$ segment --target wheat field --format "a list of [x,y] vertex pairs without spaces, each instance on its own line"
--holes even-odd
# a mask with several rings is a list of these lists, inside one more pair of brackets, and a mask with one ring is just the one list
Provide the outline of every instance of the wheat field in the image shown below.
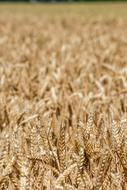
[[[109,4],[106,9],[101,5],[87,5],[76,9],[76,5],[64,6],[66,5],[53,5],[55,8],[50,5],[24,5],[25,9],[21,6],[11,5],[0,5],[0,110],[0,190],[127,190],[127,19],[124,13],[127,5],[115,5],[115,9]],[[119,6],[124,8],[122,12],[118,13]]]

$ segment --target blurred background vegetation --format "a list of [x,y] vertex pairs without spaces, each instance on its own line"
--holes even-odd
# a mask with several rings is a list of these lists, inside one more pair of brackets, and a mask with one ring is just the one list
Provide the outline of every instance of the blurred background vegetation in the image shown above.
[[127,17],[127,0],[0,0],[0,13],[8,12],[13,13],[24,13],[47,14],[58,14],[56,13],[63,14],[61,13],[68,14],[74,13],[81,14],[100,15],[110,16],[108,15],[114,16]]
[[121,0],[123,1],[119,0],[0,0],[0,2],[36,2],[34,3],[39,2],[126,2],[127,0]]

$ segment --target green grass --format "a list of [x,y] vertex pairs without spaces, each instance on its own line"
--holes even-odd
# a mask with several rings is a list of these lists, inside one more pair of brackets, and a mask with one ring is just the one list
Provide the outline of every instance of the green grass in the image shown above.
[[107,16],[108,15],[126,16],[127,14],[127,3],[112,3],[108,2],[110,3],[68,3],[70,4],[65,3],[57,4],[59,3],[44,4],[40,4],[18,3],[1,3],[0,6],[0,13],[2,12],[7,13],[5,12],[18,13],[24,13],[44,14],[71,14],[75,13],[80,14],[95,14],[99,15],[102,14]]

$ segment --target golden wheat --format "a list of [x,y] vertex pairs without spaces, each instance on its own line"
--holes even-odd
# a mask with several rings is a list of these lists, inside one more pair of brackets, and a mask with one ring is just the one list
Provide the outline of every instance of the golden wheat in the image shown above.
[[127,23],[125,18],[97,16],[72,14],[68,16],[64,14],[56,15],[45,14],[41,15],[18,14],[0,13],[0,190],[8,190],[90,190],[127,190],[127,95],[127,60],[126,56],[127,36]]

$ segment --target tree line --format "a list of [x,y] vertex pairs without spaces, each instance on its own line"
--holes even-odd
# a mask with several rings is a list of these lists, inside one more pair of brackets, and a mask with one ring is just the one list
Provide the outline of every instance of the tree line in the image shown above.
[[119,2],[123,2],[127,1],[127,0],[121,0],[123,1],[119,0],[0,0],[0,2],[33,2],[31,1],[38,2],[107,2],[105,1],[110,2],[116,2],[114,1]]

